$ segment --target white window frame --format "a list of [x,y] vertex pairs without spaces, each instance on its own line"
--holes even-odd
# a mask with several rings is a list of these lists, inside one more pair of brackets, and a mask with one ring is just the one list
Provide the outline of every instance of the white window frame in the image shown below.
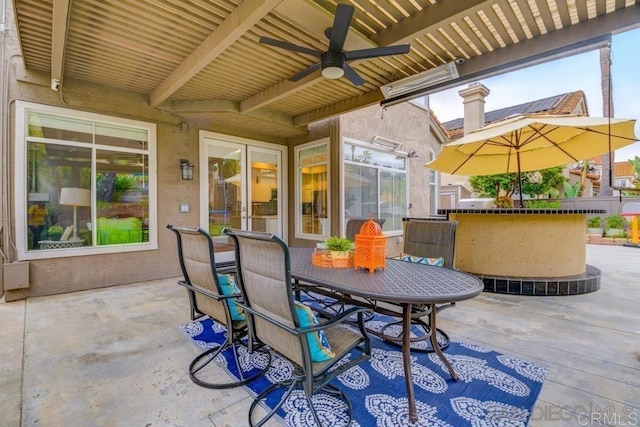
[[[314,141],[297,146],[294,149],[295,163],[294,167],[295,175],[294,179],[295,191],[294,199],[295,213],[294,235],[296,239],[301,239],[317,241],[323,241],[327,239],[331,236],[330,227],[332,216],[331,211],[332,190],[331,181],[330,142],[329,138],[324,138],[319,140]],[[300,196],[301,188],[299,156],[300,151],[316,147],[326,145],[327,161],[326,159],[327,171],[327,217],[325,220],[328,226],[323,228],[323,235],[302,233],[302,220],[301,201]]]
[[[434,170],[430,169],[428,170],[429,184],[429,198],[430,196],[429,205],[429,215],[433,216],[437,215],[439,207],[440,201],[439,187],[440,173]],[[429,161],[433,160],[438,156],[431,147],[429,150]],[[434,210],[435,211],[431,212],[431,203],[433,199]],[[431,181],[432,172],[435,179],[433,182]]]
[[[155,124],[76,110],[22,101],[16,101],[15,136],[15,181],[14,206],[17,254],[19,260],[28,260],[58,258],[139,251],[158,250],[157,230],[157,133]],[[28,251],[27,228],[26,220],[27,216],[27,155],[28,115],[29,111],[33,111],[67,117],[71,119],[80,119],[146,130],[148,134],[148,144],[149,202],[149,241],[138,243],[91,246],[68,249],[60,249]],[[77,145],[90,146],[94,150],[107,148],[111,150],[127,152],[132,150],[122,147],[114,147],[95,144],[80,143]],[[92,178],[91,191],[95,208],[96,180]],[[95,150],[92,155],[92,176],[95,176]],[[70,145],[69,142],[56,141],[55,144]],[[95,218],[96,212],[91,213]]]
[[[385,152],[385,150],[373,144],[346,137],[341,140],[340,153],[341,165],[340,176],[345,177],[345,166],[347,163],[344,159],[344,148],[345,144],[357,145],[372,151],[381,152]],[[408,216],[408,211],[410,204],[410,171],[407,154],[403,152],[390,150],[389,152],[395,153],[395,155],[405,157],[406,190],[406,211],[404,216]],[[388,236],[402,236],[404,232],[401,228],[401,230],[383,231],[383,235]],[[340,216],[341,226],[341,230],[343,230],[343,234],[346,233],[346,224],[344,219],[345,215],[344,205]],[[344,186],[345,180],[343,179],[340,186],[340,196],[342,201],[344,201],[345,190]],[[378,169],[378,175],[380,170],[395,171],[399,170],[385,167],[372,165]],[[380,202],[380,195],[378,187],[377,201],[378,205]],[[357,164],[355,163],[349,162],[349,164]]]

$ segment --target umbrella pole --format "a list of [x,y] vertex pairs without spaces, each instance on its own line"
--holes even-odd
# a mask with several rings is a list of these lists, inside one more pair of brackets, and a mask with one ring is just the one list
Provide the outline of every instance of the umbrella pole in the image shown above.
[[517,156],[517,165],[518,169],[517,176],[519,189],[520,207],[520,208],[524,208],[523,198],[522,185],[521,173],[520,158],[520,152],[518,151],[516,152]]

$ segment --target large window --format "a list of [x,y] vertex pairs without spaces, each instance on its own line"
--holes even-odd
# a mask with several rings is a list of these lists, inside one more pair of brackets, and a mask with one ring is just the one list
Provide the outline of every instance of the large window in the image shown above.
[[296,166],[297,170],[296,183],[297,188],[296,203],[296,237],[319,240],[324,240],[330,236],[330,201],[328,172],[329,168],[328,155],[328,141],[323,141],[303,145],[296,148]]
[[24,180],[16,179],[16,220],[18,249],[22,259],[42,258],[149,249],[157,247],[155,233],[155,145],[155,125],[28,103],[18,102],[16,107],[16,164],[17,176],[23,176]]
[[349,143],[345,143],[343,150],[345,164],[344,169],[344,224],[346,224],[349,218],[384,218],[383,232],[402,232],[402,218],[406,216],[407,210],[407,188],[406,157],[391,151],[377,151],[367,146]]

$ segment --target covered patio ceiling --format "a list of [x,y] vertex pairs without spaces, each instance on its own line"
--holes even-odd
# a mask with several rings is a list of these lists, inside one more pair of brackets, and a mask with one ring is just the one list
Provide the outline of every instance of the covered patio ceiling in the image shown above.
[[[194,120],[214,120],[230,131],[260,133],[281,139],[304,135],[309,123],[379,102],[384,99],[378,87],[458,59],[463,59],[457,80],[434,87],[431,91],[460,84],[596,45],[609,35],[639,25],[640,5],[634,0],[355,0],[348,2],[320,0],[13,0],[25,72],[40,73],[61,81],[63,90],[74,82],[85,81],[141,94],[147,97],[149,105]],[[349,62],[367,83],[356,87],[346,79],[330,80],[323,77],[319,70],[295,83],[287,79],[316,62],[317,58],[259,43],[259,37],[264,36],[323,51],[329,47],[323,30],[331,26],[337,3],[350,3],[356,8],[344,49],[350,50],[409,43],[412,47],[408,54]]]

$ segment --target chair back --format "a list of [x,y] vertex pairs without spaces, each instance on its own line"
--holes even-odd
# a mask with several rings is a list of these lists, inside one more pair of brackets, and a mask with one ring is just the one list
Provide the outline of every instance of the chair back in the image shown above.
[[444,257],[444,267],[449,268],[453,268],[455,255],[455,237],[457,225],[457,221],[425,220],[410,219],[405,223],[404,242],[404,253],[420,257],[428,257],[433,258],[440,257]]
[[232,238],[235,244],[237,277],[246,307],[260,315],[249,316],[249,321],[257,339],[300,366],[305,366],[303,353],[308,353],[307,341],[268,320],[272,319],[289,328],[294,329],[300,326],[298,318],[295,313],[294,298],[291,282],[289,250],[285,242],[273,234],[226,229],[224,232]]
[[[345,237],[352,241],[355,241],[355,235],[359,233],[361,228],[363,224],[370,220],[369,218],[350,218],[347,223]],[[378,219],[371,219],[375,222],[379,224],[381,229],[386,220],[385,218],[380,218]]]
[[208,233],[201,228],[167,225],[167,228],[173,231],[177,237],[178,254],[185,284],[203,292],[194,292],[195,302],[199,311],[206,314],[214,320],[222,324],[229,324],[230,318],[228,307],[222,300],[217,300],[206,295],[207,293],[216,296],[222,295],[215,265],[213,241]]

